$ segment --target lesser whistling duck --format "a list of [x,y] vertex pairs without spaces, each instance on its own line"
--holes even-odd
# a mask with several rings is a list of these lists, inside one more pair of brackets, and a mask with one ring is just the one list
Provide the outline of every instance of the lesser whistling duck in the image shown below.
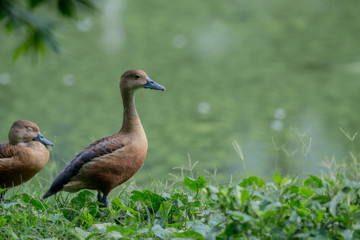
[[[0,188],[7,189],[21,184],[29,180],[43,168],[48,161],[50,153],[46,146],[48,145],[53,146],[53,143],[47,139],[41,134],[38,126],[33,122],[25,120],[19,120],[13,123],[8,135],[9,143],[0,143]],[[4,200],[5,191],[0,194],[0,200]]]
[[128,70],[121,77],[120,84],[120,88],[123,104],[123,122],[120,131],[113,135],[98,140],[91,144],[78,154],[74,158],[56,177],[53,181],[49,189],[44,196],[44,199],[60,191],[75,192],[85,188],[98,191],[97,200],[107,207],[107,195],[117,186],[123,183],[133,176],[143,165],[147,151],[147,139],[139,117],[135,107],[134,96],[135,89],[146,88],[160,90],[166,90],[164,87],[150,79],[144,71],[140,70]]

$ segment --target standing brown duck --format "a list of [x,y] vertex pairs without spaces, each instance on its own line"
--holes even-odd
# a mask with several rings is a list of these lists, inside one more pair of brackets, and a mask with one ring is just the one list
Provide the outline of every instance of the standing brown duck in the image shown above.
[[[48,145],[53,146],[53,143],[44,137],[40,132],[39,128],[35,123],[25,120],[19,120],[14,122],[9,132],[9,143],[0,143],[0,188],[7,189],[21,184],[29,180],[41,170],[45,166],[48,161],[50,153],[46,146]],[[0,194],[0,200],[4,199],[5,191]]]
[[119,132],[113,135],[98,140],[88,146],[81,152],[56,176],[49,189],[44,196],[44,199],[60,191],[76,192],[82,189],[89,189],[98,191],[97,200],[107,206],[107,195],[117,186],[123,183],[133,176],[140,168],[143,164],[147,153],[147,139],[139,117],[135,107],[134,96],[135,90],[142,88],[147,88],[159,90],[166,90],[164,87],[151,80],[145,72],[141,70],[128,70],[121,76],[120,85],[120,90],[124,107],[123,114],[123,121],[122,126]]

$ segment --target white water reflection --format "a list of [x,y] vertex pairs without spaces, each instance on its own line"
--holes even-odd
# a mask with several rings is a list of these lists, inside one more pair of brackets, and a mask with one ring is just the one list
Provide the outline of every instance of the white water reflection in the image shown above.
[[202,114],[206,114],[210,111],[211,107],[209,103],[207,102],[203,102],[199,103],[198,107],[198,111]]
[[88,32],[92,27],[92,20],[89,18],[85,18],[84,20],[80,21],[76,24],[78,30],[82,32]]
[[6,72],[2,73],[0,75],[0,84],[6,85],[10,83],[10,74]]
[[107,0],[104,5],[102,17],[102,28],[103,32],[102,37],[102,46],[108,54],[114,53],[114,50],[118,49],[124,41],[125,37],[124,24],[122,20],[123,13],[127,2],[126,0]]
[[214,56],[222,54],[228,49],[230,39],[228,31],[226,27],[223,23],[219,21],[215,21],[208,26],[202,26],[197,35],[197,45],[196,49],[200,55],[200,56],[205,57]]
[[284,109],[280,108],[279,108],[275,110],[274,115],[275,118],[280,120],[285,118],[286,117],[286,113]]
[[279,131],[283,129],[284,125],[282,121],[280,120],[274,120],[271,124],[271,128],[276,131]]
[[62,79],[62,83],[66,86],[69,87],[74,85],[75,83],[75,79],[74,75],[70,74],[66,74]]
[[187,38],[183,35],[179,34],[179,35],[174,36],[173,41],[173,45],[177,48],[182,48],[186,46],[187,44]]

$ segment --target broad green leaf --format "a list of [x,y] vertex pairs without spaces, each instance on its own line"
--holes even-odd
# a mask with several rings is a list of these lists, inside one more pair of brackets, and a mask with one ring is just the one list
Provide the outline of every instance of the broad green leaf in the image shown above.
[[186,177],[183,182],[183,184],[189,188],[191,190],[195,192],[196,192],[201,189],[204,188],[207,183],[204,177],[203,176],[199,176],[196,180],[189,177]]
[[82,190],[74,197],[70,200],[70,202],[76,209],[80,209],[87,205],[89,203],[94,200],[95,196],[96,195],[92,192],[88,190]]
[[321,188],[322,186],[323,188],[323,183],[321,179],[313,175],[309,175],[309,177],[313,180],[315,187]]
[[155,214],[159,209],[162,202],[166,200],[161,196],[155,193],[148,190],[144,190],[143,192],[137,191],[132,191],[132,194],[131,199],[136,202],[139,201],[139,202],[143,202],[146,206],[150,207],[154,210]]
[[264,208],[264,212],[266,213],[270,211],[275,211],[278,209],[276,208],[282,207],[282,204],[279,202],[275,202],[271,203],[265,206],[267,207]]
[[47,217],[47,220],[54,222],[55,222],[61,219],[61,215],[59,214],[51,214],[51,215]]
[[200,240],[204,239],[204,236],[201,234],[193,230],[189,230],[185,231],[181,233],[175,233],[174,236],[179,238],[194,239]]
[[241,221],[245,222],[254,221],[254,218],[250,216],[247,214],[243,213],[239,211],[234,211],[230,210],[226,212],[230,213],[229,214],[240,219]]
[[317,195],[319,194],[316,195],[311,199],[317,201],[322,204],[326,203],[330,201],[331,201],[331,200],[330,196],[326,195]]
[[351,205],[350,208],[350,212],[354,213],[352,212],[359,210],[359,207],[356,205]]
[[208,223],[210,226],[214,227],[220,224],[225,221],[226,218],[225,217],[223,213],[212,213],[209,218]]
[[316,193],[313,189],[303,188],[299,188],[299,194],[306,198],[308,198],[315,194]]
[[281,178],[280,174],[276,173],[274,173],[273,179],[276,184],[281,185]]
[[354,233],[353,231],[349,229],[344,229],[346,230],[340,231],[341,236],[346,240],[352,240],[353,238],[353,233]]
[[287,192],[294,193],[298,193],[299,191],[299,187],[294,185],[291,186],[287,188],[286,187],[285,194]]
[[131,208],[124,205],[123,204],[119,199],[115,196],[112,202],[112,205],[115,206],[116,206],[122,209],[122,210],[129,211],[132,215],[137,216],[138,214],[138,212]]
[[250,198],[249,194],[247,190],[242,190],[240,191],[241,193],[241,204],[243,204],[248,201],[250,200]]
[[195,221],[191,223],[191,228],[195,231],[201,234],[205,237],[207,234],[207,233],[211,231],[211,227],[209,225],[205,224],[198,220],[195,220]]
[[316,218],[315,219],[317,223],[320,223],[323,219],[324,214],[325,216],[325,211],[323,211],[315,210]]
[[250,177],[246,178],[245,177],[239,185],[240,186],[244,188],[254,185],[255,185],[261,188],[262,187],[266,184],[264,183],[263,179],[253,176]]
[[303,185],[305,186],[303,187],[309,187],[312,183],[316,188],[320,188],[323,187],[323,183],[321,179],[313,175],[309,175],[309,178],[305,181]]
[[286,177],[282,179],[281,182],[280,186],[283,187],[289,185],[292,181],[292,180]]
[[39,210],[43,210],[45,206],[45,205],[48,206],[48,205],[40,201],[36,199],[32,198],[30,201],[30,204],[35,208]]
[[333,197],[330,202],[329,207],[329,211],[333,217],[336,217],[337,214],[336,213],[337,205],[340,199],[340,197],[341,196],[337,195]]
[[303,206],[301,207],[295,208],[295,210],[299,216],[304,217],[305,217],[312,212],[311,211],[311,210],[306,208]]
[[227,226],[224,232],[223,233],[224,236],[231,237],[230,239],[242,232],[242,226],[238,221],[234,221],[227,225]]
[[151,229],[155,235],[161,239],[165,239],[165,235],[164,231],[165,233],[164,227],[163,229],[160,225],[156,224],[158,225],[154,225]]
[[165,217],[163,218],[167,219],[172,207],[172,203],[169,201],[163,201],[160,206],[160,210],[162,217]]
[[88,237],[90,233],[85,231],[78,227],[75,227],[75,230],[81,237],[86,238]]
[[7,215],[5,216],[0,216],[0,227],[2,227],[8,224],[11,220],[11,216]]

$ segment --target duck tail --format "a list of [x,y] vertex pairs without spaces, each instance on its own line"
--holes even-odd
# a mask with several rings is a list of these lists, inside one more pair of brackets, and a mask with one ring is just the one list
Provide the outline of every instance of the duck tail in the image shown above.
[[44,194],[43,199],[45,199],[55,194],[57,192],[55,192],[50,189]]

